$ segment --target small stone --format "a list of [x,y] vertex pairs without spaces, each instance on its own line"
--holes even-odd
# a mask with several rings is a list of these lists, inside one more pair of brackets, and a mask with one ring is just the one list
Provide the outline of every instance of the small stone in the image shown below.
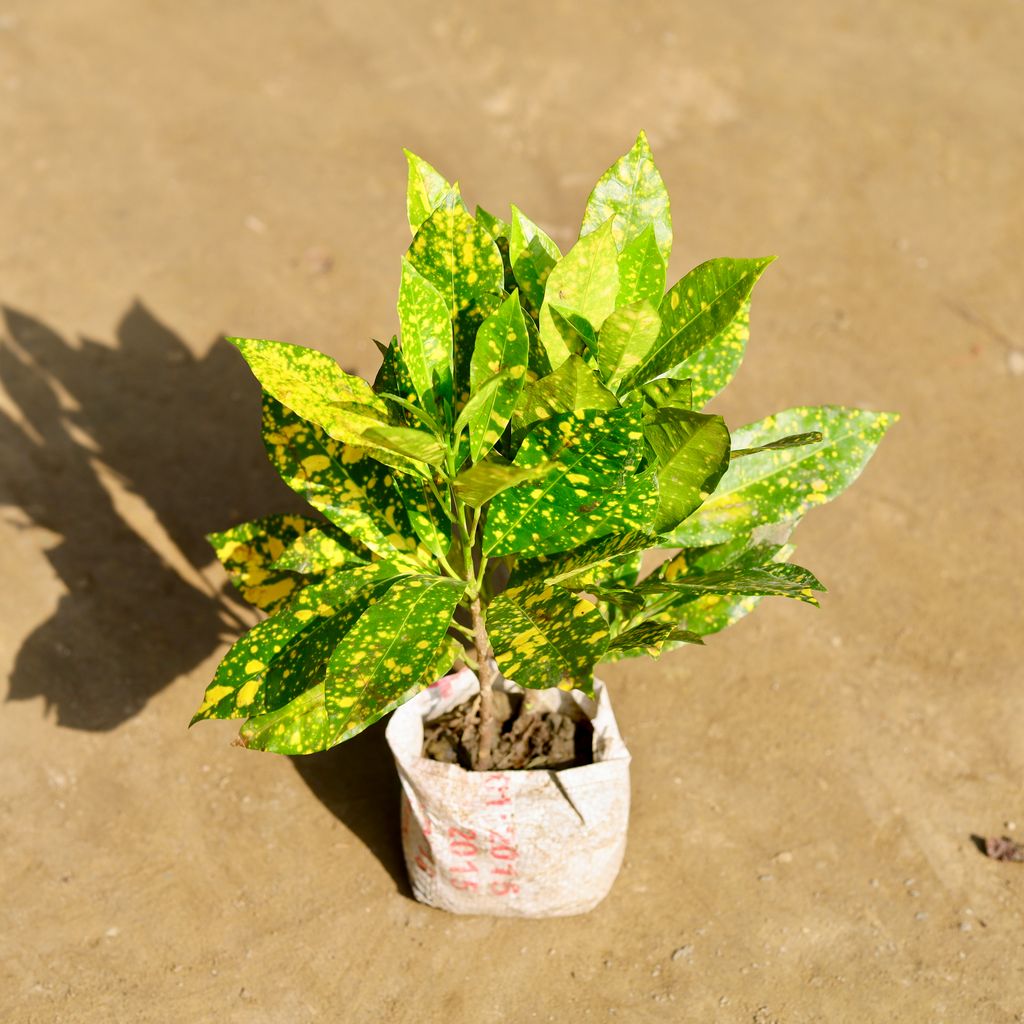
[[683,958],[688,958],[692,955],[694,947],[692,945],[688,944],[678,948],[672,953],[671,958],[672,961],[677,961]]
[[1007,356],[1007,366],[1010,373],[1015,376],[1020,376],[1024,375],[1024,351],[1017,349],[1011,349]]
[[780,863],[787,864],[793,862],[793,854],[789,851],[782,851],[774,858]]
[[114,938],[118,936],[121,930],[116,926],[112,926],[106,930],[105,934],[107,938]]
[[267,229],[266,224],[259,218],[251,214],[245,217],[244,224],[246,228],[256,234],[264,234]]
[[915,921],[924,921],[928,919],[928,912],[920,911],[915,914]]
[[959,930],[962,932],[968,932],[972,931],[973,927],[970,921],[962,921],[959,925]]
[[1014,831],[1017,827],[1015,821],[1004,821],[1004,827],[1009,831]]

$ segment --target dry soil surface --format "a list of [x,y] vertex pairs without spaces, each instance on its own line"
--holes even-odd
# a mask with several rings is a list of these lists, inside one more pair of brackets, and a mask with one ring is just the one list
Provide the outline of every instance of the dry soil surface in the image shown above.
[[[1024,1015],[1024,866],[985,860],[970,834],[1024,832],[1021,533],[1024,243],[1019,1],[572,3],[476,4],[6,0],[0,3],[0,379],[0,673],[8,681],[0,715],[0,1018],[5,1022],[281,1022],[721,1021],[742,1024],[891,1021],[1009,1024]],[[401,870],[395,784],[379,727],[325,755],[295,761],[231,748],[231,724],[184,727],[244,613],[224,597],[203,533],[293,503],[260,452],[257,388],[223,332],[317,344],[364,374],[378,361],[369,337],[390,337],[405,226],[403,144],[430,158],[487,208],[514,200],[565,244],[572,241],[589,185],[646,127],[675,200],[675,276],[709,256],[781,254],[757,290],[749,362],[718,407],[734,425],[794,404],[830,401],[901,411],[903,418],[853,492],[800,527],[798,556],[831,587],[821,612],[779,600],[707,646],[605,671],[634,757],[634,805],[627,861],[610,898],[587,918],[537,921],[452,918],[412,902]]]

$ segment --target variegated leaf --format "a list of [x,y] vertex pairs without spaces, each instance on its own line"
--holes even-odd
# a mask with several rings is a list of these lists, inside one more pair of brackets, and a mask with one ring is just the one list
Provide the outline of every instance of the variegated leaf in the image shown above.
[[539,327],[541,340],[548,353],[552,365],[555,369],[569,356],[570,352],[554,322],[550,308],[552,304],[579,314],[597,331],[614,308],[619,287],[618,270],[618,256],[613,239],[612,226],[610,221],[581,239],[554,267],[547,278],[544,301],[540,313]]
[[297,593],[288,604],[252,628],[231,647],[221,662],[200,706],[193,719],[245,717],[274,709],[297,695],[278,689],[268,692],[263,686],[272,662],[302,634],[341,613],[354,601],[368,597],[374,585],[391,582],[398,570],[384,561],[333,573],[327,580],[308,586]]
[[527,688],[577,688],[592,694],[593,667],[601,658],[608,644],[607,624],[594,604],[584,599],[574,597],[559,587],[524,587],[509,588],[493,600],[487,609],[487,625],[498,666],[504,676]]
[[548,307],[552,322],[559,334],[567,350],[572,354],[587,358],[597,355],[597,336],[593,327],[585,318],[569,309],[554,305]]
[[475,210],[475,218],[485,229],[495,242],[502,238],[509,240],[512,232],[511,225],[507,222],[487,211],[478,205]]
[[646,580],[639,584],[639,592],[645,596],[658,593],[695,595],[712,594],[727,594],[749,596],[783,596],[818,605],[813,592],[822,592],[826,589],[808,570],[792,564],[770,562],[759,567],[733,567],[698,575],[686,575],[656,580]]
[[494,242],[484,227],[476,222],[453,193],[449,193],[440,204],[423,223],[412,243],[407,258],[419,273],[442,295],[452,320],[482,294],[500,292],[504,282],[504,271],[500,254]]
[[[425,548],[438,557],[446,556],[451,546],[452,526],[451,522],[435,496],[435,491],[427,480],[397,475],[393,482],[401,498],[410,524]],[[439,490],[442,485],[441,480],[435,476],[434,484]]]
[[530,467],[519,467],[495,460],[490,459],[478,462],[459,473],[454,482],[454,488],[460,499],[473,508],[478,508],[503,490],[515,484],[541,476],[552,467],[552,463],[544,463]]
[[306,583],[298,574],[314,570],[274,564],[288,546],[319,525],[317,521],[305,516],[290,514],[275,514],[242,524],[228,530],[207,535],[207,539],[243,598],[264,611],[272,612],[286,601]]
[[[240,730],[240,741],[248,748],[288,755],[307,754],[329,749],[361,731],[369,723],[353,725],[339,735],[327,714],[325,686],[322,680],[278,710],[249,719]],[[462,648],[456,641],[445,638],[439,645],[432,664],[423,677],[434,680],[447,673],[457,657],[461,656]],[[382,717],[414,694],[416,686],[385,707],[378,717]]]
[[439,402],[452,395],[453,359],[453,344],[452,325],[446,301],[433,285],[421,275],[407,259],[402,260],[402,278],[398,306],[404,362],[421,403],[429,409],[436,408],[435,393]]
[[658,409],[666,407],[680,408],[688,411],[692,409],[693,401],[692,381],[688,379],[678,380],[670,378],[659,378],[642,387],[635,395],[642,394],[648,406],[653,409]]
[[698,511],[672,532],[669,543],[674,546],[696,546],[724,541],[738,534],[748,533],[759,524],[780,522],[802,516],[807,510],[832,500],[857,478],[889,427],[899,418],[896,414],[832,406],[793,408],[737,430],[732,437],[737,448],[753,448],[786,433],[820,431],[824,439],[819,443],[796,448],[766,451],[732,462],[712,495]]
[[512,275],[522,297],[524,306],[531,317],[538,318],[543,304],[548,278],[557,261],[545,248],[540,239],[535,236],[512,264]]
[[745,457],[762,452],[787,449],[821,442],[824,438],[820,431],[812,431],[783,437],[751,448],[735,449],[730,454],[731,459]]
[[619,250],[640,234],[647,226],[652,226],[663,259],[667,264],[672,244],[672,228],[669,198],[662,178],[657,168],[645,133],[641,132],[632,148],[602,175],[589,197],[581,230],[581,237],[596,231],[613,217],[615,243]]
[[653,515],[657,499],[656,486],[649,479],[632,477],[642,436],[638,410],[618,409],[608,411],[587,410],[563,415],[536,424],[524,439],[513,464],[527,468],[550,460],[557,463],[543,478],[510,487],[496,496],[490,505],[484,533],[483,550],[488,557],[516,553],[525,556],[562,550],[606,534],[643,528]]
[[322,428],[299,417],[270,396],[265,396],[263,408],[263,439],[272,463],[287,484],[343,531],[383,558],[408,566],[429,565],[430,554],[422,552],[393,485],[395,477],[390,470],[357,448],[347,446],[328,436]]
[[659,249],[653,226],[649,225],[624,246],[618,257],[620,287],[616,302],[618,306],[626,306],[647,300],[657,310],[665,293],[666,277],[666,261]]
[[552,258],[554,264],[563,257],[556,243],[535,223],[513,204],[511,208],[512,214],[510,241],[510,254],[514,265],[520,256],[529,250],[531,243],[536,240],[540,248]]
[[675,528],[708,498],[729,466],[730,435],[721,417],[709,416],[671,407],[663,407],[649,416],[644,422],[644,434],[656,456],[659,487],[659,506],[653,525],[653,531],[659,533]]
[[641,300],[631,305],[621,306],[611,313],[602,326],[597,343],[598,363],[602,378],[609,389],[616,393],[623,379],[640,364],[655,342],[660,332],[661,322],[657,312],[648,300]]
[[[768,532],[765,528],[757,530],[754,537],[741,535],[721,544],[707,547],[684,549],[652,573],[649,580],[676,579],[685,574],[704,574],[730,568],[760,567],[772,562],[785,562],[792,557],[795,547],[784,542],[791,534],[795,521],[770,527],[776,542],[765,542],[755,535]],[[668,623],[704,636],[726,628],[754,610],[763,597],[713,594],[700,595],[692,593],[655,595],[648,599],[649,610],[644,613],[652,621]]]
[[404,150],[408,165],[407,212],[411,230],[414,236],[422,224],[451,191],[453,186],[432,166],[424,160],[408,150]]
[[735,317],[713,338],[671,370],[671,377],[692,379],[692,408],[699,412],[730,383],[741,365],[749,338],[750,304],[749,300],[741,305]]
[[[418,407],[420,402],[396,335],[386,347],[381,342],[375,342],[382,356],[382,361],[374,380],[373,390],[387,404],[399,399],[403,402]],[[413,426],[416,420],[409,411],[408,405],[403,405],[394,416],[395,423]]]
[[441,577],[409,576],[396,581],[379,600],[368,608],[338,646],[331,657],[325,681],[326,708],[335,743],[360,731],[383,715],[401,699],[436,680],[426,677],[436,662],[438,647],[445,638],[454,610],[465,590],[465,582]]
[[703,645],[704,641],[700,635],[670,623],[646,622],[619,633],[609,644],[609,652],[616,652],[620,657],[641,653],[656,658],[662,654],[668,644],[678,644],[685,643]]
[[619,407],[616,398],[601,382],[594,370],[578,356],[572,355],[562,363],[558,369],[524,388],[522,395],[513,413],[512,423],[514,436],[518,440],[533,423],[567,413],[588,410],[610,410]]
[[654,546],[657,539],[646,533],[634,531],[627,533],[607,536],[589,542],[574,550],[560,554],[519,560],[512,580],[513,584],[530,580],[542,581],[545,586],[559,585],[575,591],[584,590],[590,584],[603,581],[616,572],[632,555]]
[[380,447],[401,456],[409,461],[410,468],[414,468],[415,474],[422,477],[429,476],[428,465],[442,465],[445,451],[441,443],[431,434],[416,428],[392,425],[371,427],[363,435],[363,446],[368,441],[377,447],[372,449],[376,458]]
[[239,734],[239,741],[245,748],[288,755],[307,754],[329,749],[331,745],[332,730],[327,717],[324,686],[322,682],[301,693],[287,704],[273,711],[252,717],[243,724]]
[[323,574],[332,572],[342,567],[363,564],[371,560],[372,554],[367,548],[348,537],[341,531],[329,525],[320,524],[312,527],[289,543],[274,562],[272,568],[276,570],[287,570],[300,573]]
[[291,344],[264,340],[231,338],[231,342],[239,349],[265,391],[304,420],[317,424],[331,437],[345,443],[358,445],[373,453],[376,458],[399,470],[420,472],[420,467],[406,458],[368,439],[367,432],[388,425],[389,409],[364,380],[346,373],[328,356],[315,350]]
[[[627,391],[668,373],[718,336],[734,320],[761,274],[775,257],[757,259],[714,259],[699,265],[669,290],[659,306],[662,327],[658,338],[643,361],[626,377],[620,390]],[[672,376],[684,376],[688,374],[673,372]]]
[[561,258],[561,252],[554,241],[519,209],[513,204],[509,252],[514,277],[530,315],[537,317],[543,302],[547,280],[553,267]]
[[500,374],[499,383],[469,421],[472,462],[476,462],[495,445],[505,430],[524,385],[529,353],[529,341],[526,326],[517,293],[513,293],[494,314],[487,318],[479,328],[470,368],[471,393],[476,391],[486,381]]
[[455,390],[455,412],[461,412],[470,397],[470,370],[478,332],[484,321],[499,310],[504,300],[503,296],[498,294],[484,294],[476,297],[465,309],[461,310],[453,322]]

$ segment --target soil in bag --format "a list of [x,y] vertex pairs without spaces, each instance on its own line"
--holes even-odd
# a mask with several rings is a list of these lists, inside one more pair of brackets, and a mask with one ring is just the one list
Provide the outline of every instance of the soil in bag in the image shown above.
[[[495,690],[493,696],[495,713],[499,723],[497,743],[492,762],[493,770],[538,769],[554,770],[590,764],[592,760],[593,730],[591,722],[580,712],[579,718],[560,712],[532,710],[528,699],[517,693],[507,693]],[[436,720],[424,722],[423,756],[438,761],[458,764],[471,771],[479,749],[479,699],[478,694]]]

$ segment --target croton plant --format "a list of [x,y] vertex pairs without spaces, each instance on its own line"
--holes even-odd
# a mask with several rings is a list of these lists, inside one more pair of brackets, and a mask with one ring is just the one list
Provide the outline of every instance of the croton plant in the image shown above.
[[[722,418],[703,409],[734,377],[747,343],[751,289],[773,258],[708,260],[665,291],[672,235],[669,198],[644,134],[600,177],[587,202],[578,239],[564,255],[551,237],[513,205],[507,221],[478,208],[472,214],[455,186],[422,159],[409,153],[408,214],[413,240],[402,261],[398,308],[400,335],[381,348],[382,361],[372,386],[316,350],[268,340],[233,339],[263,388],[263,439],[272,464],[311,508],[309,515],[275,514],[209,537],[241,595],[268,615],[229,648],[194,719],[244,718],[240,739],[247,747],[290,754],[325,750],[355,735],[463,661],[481,674],[481,732],[493,729],[490,689],[497,672],[527,688],[591,688],[596,663],[696,644],[748,613],[762,596],[779,595],[814,604],[822,586],[809,571],[790,562],[789,533],[805,512],[832,499],[857,477],[895,415],[834,406],[793,408],[730,432]],[[651,548],[666,552],[660,566],[641,576],[641,556]]]

